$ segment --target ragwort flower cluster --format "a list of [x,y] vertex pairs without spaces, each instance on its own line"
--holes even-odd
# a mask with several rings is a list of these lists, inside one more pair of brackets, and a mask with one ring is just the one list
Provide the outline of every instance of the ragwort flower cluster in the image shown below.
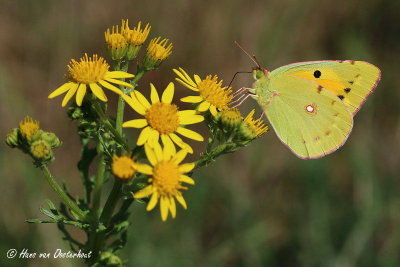
[[[61,146],[61,142],[54,133],[41,131],[39,122],[27,117],[7,135],[6,142],[9,146],[18,148],[31,156],[63,203],[59,210],[51,201],[47,202],[50,210],[40,209],[50,220],[30,220],[36,223],[56,222],[67,240],[73,246],[86,251],[93,251],[94,255],[87,260],[89,264],[107,265],[118,264],[122,262],[114,252],[123,247],[128,224],[129,206],[134,200],[148,203],[146,208],[149,212],[159,206],[161,218],[165,222],[169,216],[175,219],[177,212],[177,203],[187,210],[187,204],[183,195],[190,185],[194,185],[193,172],[198,168],[214,161],[218,156],[235,151],[266,132],[268,128],[261,119],[253,119],[254,109],[244,118],[238,109],[229,108],[235,96],[230,86],[224,86],[218,75],[208,75],[203,78],[196,74],[192,77],[182,68],[173,69],[177,82],[196,94],[180,98],[181,102],[192,104],[192,108],[182,110],[174,100],[175,84],[171,81],[160,94],[153,84],[138,87],[140,79],[148,72],[156,69],[171,55],[173,46],[169,39],[158,37],[151,39],[141,60],[139,52],[150,34],[151,27],[148,23],[143,27],[141,22],[131,29],[127,20],[122,20],[122,24],[113,26],[104,33],[106,49],[113,64],[108,64],[103,57],[95,54],[91,56],[85,53],[79,60],[72,59],[67,67],[68,73],[66,82],[51,93],[47,98],[53,98],[65,94],[60,106],[65,107],[75,95],[75,103],[71,103],[68,109],[69,118],[78,122],[77,131],[82,143],[81,156],[78,166],[82,178],[84,191],[82,199],[72,198],[66,186],[61,187],[54,178],[46,165],[55,159],[51,149]],[[73,225],[88,233],[88,241],[83,245],[70,235],[64,224]],[[106,103],[110,96],[104,92],[105,88],[118,99],[116,115],[109,117]],[[195,153],[191,141],[202,142],[207,139],[207,149],[201,153]],[[205,123],[209,130],[207,136],[200,134],[193,129],[192,124]],[[114,184],[103,207],[101,206],[104,189],[111,180]],[[136,128],[137,138],[133,140],[125,135],[123,128]],[[197,161],[188,163],[183,162],[188,154],[200,155]],[[135,112],[129,112],[130,119],[124,120],[125,103]],[[128,73],[129,65],[134,59],[137,70],[135,74]],[[94,175],[90,174],[93,162],[97,162],[97,169]],[[107,242],[113,236],[118,236],[116,242]],[[109,179],[110,172],[115,178]],[[120,209],[115,211],[119,204]]]

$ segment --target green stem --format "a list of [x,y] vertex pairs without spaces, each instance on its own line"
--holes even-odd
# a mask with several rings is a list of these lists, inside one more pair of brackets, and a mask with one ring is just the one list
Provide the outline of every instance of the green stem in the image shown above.
[[75,202],[70,198],[66,194],[55,180],[52,175],[47,166],[43,164],[43,165],[39,166],[45,176],[50,185],[57,194],[62,201],[80,220],[85,220],[86,216],[85,212],[81,210]]
[[92,105],[94,108],[99,117],[103,124],[114,136],[117,142],[121,144],[127,150],[129,150],[129,146],[121,134],[119,134],[109,121],[108,118],[102,109],[98,104],[96,101],[92,101]]
[[[119,96],[118,99],[117,113],[116,120],[116,130],[121,136],[122,134],[122,125],[124,113],[125,102],[121,96]],[[124,63],[121,69],[121,63],[118,64],[113,68],[117,71],[123,70],[121,71],[127,72],[129,64],[129,61],[128,61]],[[120,89],[124,92],[122,93],[126,94],[126,89],[124,86],[120,86]]]
[[138,66],[136,75],[135,76],[131,81],[130,83],[133,85],[133,88],[131,88],[129,93],[135,89],[137,85],[137,82],[142,78],[146,71],[146,69],[144,68],[140,68],[142,67]]
[[101,215],[100,220],[102,222],[107,226],[111,219],[112,215],[113,212],[121,194],[121,190],[123,182],[119,179],[115,179],[113,187],[108,199],[104,207],[103,211]]
[[105,165],[105,157],[101,147],[101,143],[98,143],[98,149],[97,147],[99,158],[99,159],[96,176],[94,185],[93,194],[93,204],[92,211],[95,219],[99,218],[100,213],[99,209],[100,209],[101,198],[102,186],[104,182]]
[[220,144],[210,151],[203,154],[200,158],[200,159],[195,162],[195,169],[196,169],[208,164],[214,160],[219,156],[223,155],[224,154],[231,153],[244,146],[250,142],[248,141],[242,141],[240,142],[228,142]]
[[[100,222],[102,222],[107,228],[112,216],[112,214],[121,194],[122,181],[116,178],[111,192],[104,207],[103,211],[100,218]],[[99,251],[103,249],[105,242],[106,238],[106,234],[104,230],[96,235],[95,236],[92,244],[95,255],[98,255]]]

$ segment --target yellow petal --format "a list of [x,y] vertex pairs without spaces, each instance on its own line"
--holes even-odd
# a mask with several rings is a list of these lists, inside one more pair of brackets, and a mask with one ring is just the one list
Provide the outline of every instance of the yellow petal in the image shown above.
[[151,94],[150,95],[151,100],[152,104],[160,102],[159,96],[156,89],[152,83],[150,83]]
[[150,135],[151,128],[149,126],[145,128],[144,128],[141,132],[138,138],[137,143],[138,146],[144,145],[147,141]]
[[154,148],[154,152],[157,158],[158,163],[159,162],[163,160],[163,151],[160,144],[157,141],[155,144],[154,142],[153,150]]
[[183,164],[178,167],[178,170],[182,173],[186,173],[192,171],[195,166],[195,163],[185,163],[187,164]]
[[107,98],[104,92],[100,86],[99,86],[95,83],[90,83],[89,85],[91,89],[91,90],[95,96],[104,102],[107,102]]
[[124,86],[129,88],[133,88],[134,87],[130,84],[126,82],[119,80],[111,78],[105,78],[104,80],[108,81],[108,82]]
[[188,97],[184,97],[180,99],[181,102],[190,103],[198,103],[204,100],[201,96],[186,96]]
[[146,111],[146,108],[138,101],[136,97],[132,97],[125,95],[122,94],[121,96],[129,106],[133,109],[138,113],[141,115],[145,115]]
[[215,116],[219,113],[218,112],[215,106],[213,105],[210,106],[210,111],[213,116]]
[[146,156],[148,160],[151,164],[153,166],[155,166],[157,164],[158,160],[157,156],[152,148],[147,144],[145,144],[145,150]]
[[148,141],[152,148],[153,147],[155,146],[155,143],[158,143],[160,134],[159,133],[158,131],[153,129],[154,128],[151,128],[151,132],[150,134],[149,141]]
[[174,83],[170,82],[167,87],[164,91],[162,95],[161,100],[162,102],[170,104],[172,101],[174,94]]
[[164,151],[163,155],[164,155],[163,159],[165,160],[169,160],[172,156],[172,155],[176,154],[176,150],[174,145],[169,136],[163,134],[162,136],[161,134],[161,139],[164,146]]
[[199,84],[202,80],[199,76],[195,74],[194,77],[196,83]]
[[179,119],[179,123],[182,125],[188,125],[200,122],[204,120],[204,117],[201,115],[194,115],[192,112],[192,110],[187,110],[183,111],[179,111],[178,113]]
[[134,76],[135,75],[126,72],[120,71],[110,71],[112,72],[108,72],[105,76],[105,78],[133,78]]
[[142,106],[146,108],[146,109],[150,108],[151,105],[150,104],[148,101],[139,91],[136,90],[131,93],[132,98],[133,97],[137,97],[136,98]]
[[73,96],[76,92],[78,88],[79,85],[78,84],[74,84],[76,85],[70,88],[70,89],[64,97],[62,103],[62,107],[64,107]]
[[180,179],[178,179],[182,182],[183,182],[193,185],[195,184],[195,181],[190,177],[186,175],[180,175]]
[[146,208],[147,212],[148,211],[152,210],[156,206],[158,202],[159,196],[158,192],[154,192],[150,199],[150,200]]
[[60,95],[66,92],[72,88],[73,86],[77,86],[77,84],[72,82],[67,82],[59,87],[51,93],[48,97],[50,99]]
[[181,127],[179,127],[176,132],[188,138],[198,141],[203,141],[204,139],[201,135],[189,129]]
[[175,78],[176,82],[177,81],[185,87],[189,89],[197,92],[198,90],[198,88],[191,85],[185,82],[178,78]]
[[135,120],[131,120],[123,123],[122,126],[124,127],[141,128],[142,128],[148,125],[147,120],[145,119],[133,119]]
[[143,198],[148,196],[153,193],[153,186],[151,185],[149,185],[147,186],[134,194],[133,197],[136,198]]
[[160,205],[161,213],[161,217],[163,221],[167,221],[166,220],[168,216],[169,204],[168,198],[164,196],[161,196]]
[[172,218],[175,218],[176,216],[176,208],[175,199],[172,197],[169,198],[170,203],[169,208]]
[[188,153],[187,150],[183,149],[182,149],[176,153],[173,158],[173,161],[177,164],[181,163],[183,161],[187,154]]
[[196,87],[196,84],[194,82],[186,72],[181,68],[179,68],[179,71],[175,69],[172,70],[176,73],[174,74],[176,74],[186,83],[194,87]]
[[146,164],[144,164],[136,163],[134,167],[138,170],[137,171],[143,174],[152,175],[153,173],[153,168],[150,166]]
[[205,101],[201,103],[197,108],[197,109],[199,112],[203,112],[209,109],[210,107],[210,103],[207,101]]
[[87,85],[83,83],[81,83],[78,88],[76,96],[76,102],[78,106],[81,106],[83,99],[86,93]]
[[120,89],[104,80],[99,80],[100,85],[101,85],[106,88],[110,90],[119,95],[122,95],[123,93]]
[[186,202],[181,194],[175,196],[178,202],[181,204],[184,209],[187,209],[187,206]]
[[173,133],[169,134],[169,135],[173,142],[183,149],[187,151],[187,152],[191,154],[193,153],[193,149],[180,138],[180,137]]

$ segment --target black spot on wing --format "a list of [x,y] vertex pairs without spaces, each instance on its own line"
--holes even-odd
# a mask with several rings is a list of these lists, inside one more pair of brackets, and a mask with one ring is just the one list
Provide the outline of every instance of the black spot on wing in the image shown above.
[[339,99],[343,100],[345,97],[342,95],[338,95]]
[[321,72],[318,70],[314,71],[314,74],[313,74],[315,78],[320,78],[321,76]]
[[346,88],[344,89],[345,93],[349,93],[351,90],[351,88]]
[[349,84],[352,85],[354,84],[354,81],[348,81]]

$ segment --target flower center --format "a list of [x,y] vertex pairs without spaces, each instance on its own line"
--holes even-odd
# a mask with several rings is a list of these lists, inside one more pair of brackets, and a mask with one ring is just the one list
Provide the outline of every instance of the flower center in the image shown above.
[[125,179],[132,178],[136,171],[134,167],[134,163],[132,159],[130,157],[124,156],[119,157],[114,155],[113,160],[112,166],[112,170],[113,174],[119,178]]
[[150,126],[161,134],[169,134],[177,130],[179,126],[178,108],[175,104],[170,104],[159,102],[152,105],[146,112],[145,117]]
[[168,39],[163,39],[160,43],[160,37],[157,38],[152,40],[149,45],[147,51],[148,53],[153,59],[158,60],[163,60],[169,56],[172,52],[172,43],[170,43],[167,47]]
[[230,87],[222,87],[222,80],[219,82],[217,82],[218,77],[215,75],[213,78],[210,74],[206,78],[201,81],[198,85],[199,92],[202,98],[219,109],[224,110],[228,108],[228,105],[232,98],[232,91]]
[[154,168],[153,173],[153,177],[152,181],[154,186],[156,186],[160,195],[169,196],[178,194],[178,190],[183,188],[179,182],[180,174],[178,168],[176,164],[170,161],[160,161]]
[[117,49],[124,48],[127,44],[127,42],[125,38],[122,34],[118,33],[111,33],[113,34],[106,35],[106,41],[107,45],[115,49]]
[[123,20],[121,31],[121,32],[129,43],[133,45],[139,46],[143,44],[147,38],[151,28],[149,24],[146,25],[145,28],[141,29],[141,22],[139,22],[137,27],[134,27],[134,29],[129,29],[128,22],[128,20]]
[[38,121],[34,121],[31,117],[27,116],[20,122],[19,127],[20,131],[22,135],[29,139],[33,137],[39,130],[39,123]]
[[34,142],[31,146],[31,152],[34,157],[40,159],[45,158],[50,152],[51,151],[49,145],[45,142],[41,140]]
[[85,54],[85,56],[81,58],[79,62],[73,59],[71,60],[70,65],[68,65],[69,72],[72,79],[79,83],[83,83],[87,84],[91,83],[95,83],[103,79],[108,71],[109,66],[103,58],[93,54],[93,58]]

